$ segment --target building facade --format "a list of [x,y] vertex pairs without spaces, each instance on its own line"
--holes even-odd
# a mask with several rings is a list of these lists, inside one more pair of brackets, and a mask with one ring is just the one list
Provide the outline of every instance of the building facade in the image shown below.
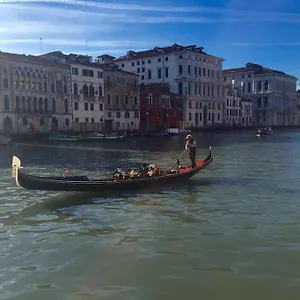
[[66,66],[48,61],[39,57],[6,53],[0,51],[0,131],[7,134],[17,133],[40,132],[45,132],[61,130],[72,127],[71,108],[70,85],[70,74],[69,70]]
[[229,127],[248,127],[252,126],[253,110],[253,105],[252,101],[241,97],[241,89],[233,86],[228,83],[224,85],[225,108],[224,123]]
[[253,125],[252,121],[253,115],[253,103],[252,101],[248,99],[243,99],[242,97],[241,102],[241,115],[242,119],[241,122],[241,126],[245,127],[249,127]]
[[224,59],[214,56],[208,54],[203,51],[204,47],[197,47],[196,45],[184,46],[175,44],[168,47],[156,47],[152,49],[140,52],[128,51],[127,54],[115,60],[116,64],[121,68],[127,71],[137,73],[140,77],[140,82],[147,84],[157,82],[161,82],[169,84],[171,93],[179,94],[181,105],[184,110],[184,120],[187,127],[200,127],[217,126],[223,124],[223,112],[224,106],[222,68]]
[[183,111],[180,105],[179,95],[171,92],[168,84],[160,83],[154,83],[146,85],[141,83],[140,90],[140,124],[141,130],[146,131],[150,131],[163,130],[169,128],[178,128],[182,127],[183,117]]
[[257,64],[251,63],[247,63],[245,67],[233,69],[224,70],[223,74],[225,83],[228,83],[240,89],[242,97],[253,102],[253,123],[258,126],[285,126],[296,125],[297,119],[296,80],[298,79],[293,76],[288,75],[283,72],[267,68]]
[[104,118],[105,114],[104,99],[104,89],[103,68],[100,64],[93,62],[91,57],[75,54],[66,55],[59,51],[44,54],[43,57],[66,65],[69,67],[71,74],[72,108],[73,116],[73,123],[74,131],[84,133],[96,131],[105,131],[105,125]]
[[139,76],[134,73],[120,69],[114,62],[114,57],[108,55],[98,56],[98,63],[103,67],[105,95],[104,99],[105,113],[105,125],[106,131],[126,131],[139,130],[140,126],[140,114],[139,91]]
[[227,126],[231,127],[240,126],[242,123],[242,112],[241,101],[242,101],[241,97],[240,90],[228,84],[224,86],[225,106],[225,111],[224,122]]

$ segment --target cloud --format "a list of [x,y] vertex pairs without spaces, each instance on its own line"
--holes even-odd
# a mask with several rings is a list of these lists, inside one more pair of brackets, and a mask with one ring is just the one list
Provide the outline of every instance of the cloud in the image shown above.
[[[113,26],[119,23],[137,23],[141,24],[146,23],[204,23],[247,22],[251,21],[296,23],[300,22],[300,14],[269,12],[267,15],[260,12],[242,11],[230,9],[213,7],[185,6],[153,6],[124,4],[97,2],[92,1],[62,0],[0,0],[0,4],[1,10],[6,8],[10,15],[16,14],[24,20],[28,18],[28,14],[41,20],[46,19],[72,21],[76,18],[79,23],[83,23],[88,19],[91,23],[97,22],[91,17],[99,18],[98,23],[103,20]],[[118,10],[123,13],[112,13],[111,10]],[[104,22],[96,27],[100,29]],[[141,11],[137,14],[131,11]],[[47,9],[47,14],[45,17],[45,9]],[[154,12],[150,16],[149,12]],[[182,13],[188,13],[183,16]],[[2,15],[5,20],[5,14]],[[173,14],[167,15],[168,12]],[[81,10],[85,8],[89,10]],[[217,17],[215,14],[221,15]]]
[[28,4],[33,3],[52,4],[69,5],[76,6],[91,7],[101,9],[117,10],[136,11],[147,11],[168,12],[224,12],[223,9],[208,7],[190,6],[164,6],[166,5],[154,6],[142,5],[126,4],[110,3],[89,1],[71,0],[1,0],[0,3],[7,4]]
[[[136,11],[145,12],[159,12],[182,13],[200,13],[221,14],[227,17],[246,17],[259,19],[262,21],[274,21],[281,22],[279,21],[292,22],[300,22],[300,14],[294,13],[290,13],[274,12],[270,11],[267,13],[259,11],[249,11],[216,7],[198,6],[171,6],[161,5],[157,6],[134,4],[130,4],[112,3],[92,1],[72,0],[0,0],[0,4],[11,5],[30,5],[34,4],[47,5],[70,6],[75,7],[92,8],[102,10]],[[242,19],[237,19],[238,21],[242,21]]]
[[[136,47],[145,48],[154,46],[162,42],[158,41],[157,42],[145,41],[139,41],[117,40],[102,40],[100,41],[93,41],[87,42],[88,47],[92,47],[105,48],[109,47],[117,49],[118,48],[125,48]],[[57,46],[65,46],[86,47],[86,40],[76,40],[54,39],[43,39],[42,41],[43,45]],[[0,45],[23,44],[28,44],[33,43],[40,42],[40,39],[0,39]]]
[[263,43],[245,42],[236,42],[232,43],[233,46],[244,47],[283,47],[288,46],[286,47],[296,46],[300,46],[300,42],[281,42],[267,43]]

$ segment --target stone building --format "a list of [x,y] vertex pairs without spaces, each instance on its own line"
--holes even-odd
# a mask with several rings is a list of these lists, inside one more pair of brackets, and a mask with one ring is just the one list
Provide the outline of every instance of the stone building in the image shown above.
[[140,82],[146,84],[158,82],[167,83],[170,87],[170,91],[176,94],[179,94],[181,105],[184,111],[184,120],[187,127],[202,127],[221,126],[223,122],[223,110],[224,106],[222,69],[224,59],[212,55],[204,52],[204,48],[194,45],[183,46],[176,44],[166,47],[157,47],[143,51],[129,51],[124,55],[115,60],[119,67],[127,71],[135,73],[140,76]]
[[297,121],[297,105],[296,86],[297,78],[280,71],[272,69],[253,63],[247,63],[245,67],[223,70],[224,83],[228,83],[240,89],[242,97],[252,101],[254,106],[253,123],[257,126],[287,126],[296,125]]
[[70,84],[70,72],[67,66],[57,63],[51,62],[35,56],[28,55],[22,55],[0,52],[0,131],[7,134],[16,133],[41,132],[46,132],[67,129],[71,128],[72,124]]
[[54,51],[56,52],[47,53],[41,56],[47,59],[61,64],[65,64],[70,69],[71,77],[72,99],[72,107],[74,130],[76,132],[86,133],[96,131],[105,131],[104,120],[105,109],[104,104],[104,90],[103,67],[99,63],[93,62],[91,57],[83,55],[73,54],[64,54],[59,51]]
[[120,69],[113,61],[114,57],[108,55],[98,56],[98,62],[103,68],[105,94],[104,98],[105,116],[105,127],[106,131],[121,131],[138,130],[140,127],[140,115],[139,92],[139,75]]

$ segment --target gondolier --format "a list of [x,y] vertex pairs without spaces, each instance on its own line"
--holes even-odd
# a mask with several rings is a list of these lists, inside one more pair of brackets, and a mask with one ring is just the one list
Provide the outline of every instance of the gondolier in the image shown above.
[[189,154],[192,165],[192,167],[193,169],[196,165],[196,160],[195,162],[196,154],[196,142],[191,132],[189,131],[188,135],[186,136],[186,140],[185,149],[189,151]]

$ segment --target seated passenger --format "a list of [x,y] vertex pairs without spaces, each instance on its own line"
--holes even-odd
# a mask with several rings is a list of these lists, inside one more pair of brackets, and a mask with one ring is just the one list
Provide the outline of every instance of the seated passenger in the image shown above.
[[149,170],[148,172],[149,176],[159,176],[163,174],[163,171],[158,167],[153,164],[151,165],[149,165]]
[[138,172],[132,169],[131,171],[130,169],[129,176],[131,178],[133,178],[137,176],[138,174]]
[[148,176],[149,166],[148,164],[144,163],[143,164],[141,169],[138,173],[138,176]]

